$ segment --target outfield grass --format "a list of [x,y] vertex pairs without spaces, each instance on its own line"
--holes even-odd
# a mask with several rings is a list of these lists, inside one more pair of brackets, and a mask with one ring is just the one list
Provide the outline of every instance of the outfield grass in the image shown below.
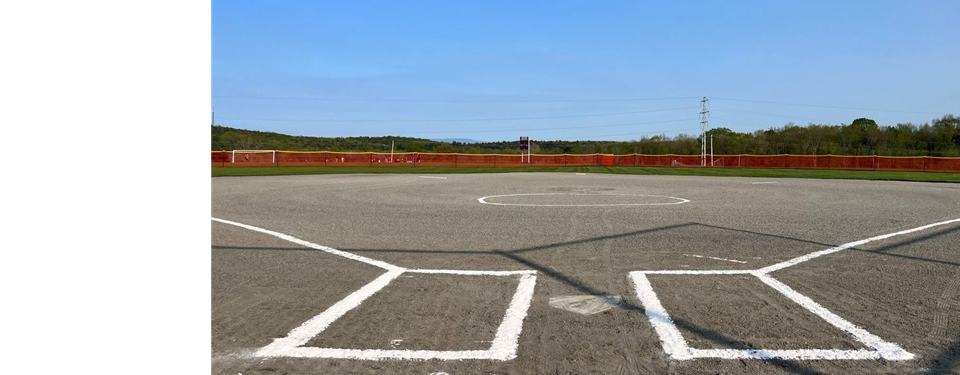
[[822,170],[786,169],[699,168],[693,167],[676,168],[662,167],[580,166],[582,167],[534,167],[512,168],[456,168],[434,167],[270,167],[212,168],[212,177],[231,176],[262,176],[291,175],[379,173],[410,174],[498,173],[519,172],[567,172],[649,175],[729,176],[744,177],[843,179],[918,181],[923,182],[947,182],[960,183],[960,173],[880,171]]

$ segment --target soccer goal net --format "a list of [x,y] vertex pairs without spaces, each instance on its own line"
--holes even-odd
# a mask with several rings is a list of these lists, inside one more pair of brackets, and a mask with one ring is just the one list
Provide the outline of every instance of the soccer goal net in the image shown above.
[[276,150],[233,150],[231,153],[231,163],[243,162],[250,163],[276,163]]

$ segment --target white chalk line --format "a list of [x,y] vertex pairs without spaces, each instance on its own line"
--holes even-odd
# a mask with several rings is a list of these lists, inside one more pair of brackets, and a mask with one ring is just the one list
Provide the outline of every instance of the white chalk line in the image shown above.
[[734,349],[690,349],[690,359],[697,358],[749,359],[759,359],[764,360],[777,359],[800,360],[858,360],[879,359],[884,358],[878,351],[861,349],[857,350],[823,349],[774,350],[756,349],[748,349],[744,350]]
[[754,182],[751,184],[775,184],[778,182]]
[[852,360],[871,359],[904,360],[913,359],[913,355],[895,344],[887,342],[847,321],[768,276],[752,273],[765,283],[811,312],[819,316],[831,324],[854,337],[858,341],[874,350],[796,349],[798,350],[742,349],[698,349],[690,348],[677,327],[660,302],[646,276],[647,272],[636,271],[629,273],[637,290],[637,296],[644,308],[645,312],[659,337],[664,351],[675,360],[688,360],[700,358],[739,359],[759,359],[763,360],[778,359],[811,360]]
[[[507,360],[515,358],[523,320],[530,306],[537,272],[531,270],[519,271],[429,270],[420,269],[408,270],[394,265],[304,241],[288,235],[244,224],[216,218],[212,220],[271,235],[298,244],[383,268],[389,271],[290,332],[287,337],[277,340],[256,352],[262,356],[311,357],[318,358],[349,358],[369,360],[390,359],[482,359]],[[960,221],[955,219],[853,242],[757,270],[682,270],[636,271],[630,273],[649,318],[661,339],[665,351],[675,359],[682,360],[697,358],[761,359],[874,359],[903,360],[912,359],[913,355],[895,344],[887,342],[832,313],[815,302],[769,276],[767,274],[817,257],[875,241]],[[419,273],[498,276],[521,275],[521,282],[499,328],[491,349],[482,351],[376,350],[299,347],[321,332],[338,318],[354,308],[405,272]],[[686,275],[714,275],[751,274],[800,305],[875,350],[776,350],[696,349],[690,348],[659,301],[645,274]],[[309,335],[313,330],[318,333]]]
[[519,284],[516,291],[506,312],[502,322],[498,329],[489,351],[490,359],[507,360],[515,358],[519,343],[519,337],[522,330],[522,324],[531,303],[536,281],[536,276],[531,274],[521,275]]
[[381,261],[320,245],[310,242],[285,234],[241,223],[212,217],[211,220],[222,223],[239,227],[253,231],[273,236],[281,239],[290,242],[350,259],[365,263],[391,271],[402,270],[403,268]]
[[[354,292],[361,295],[345,304],[346,299],[294,330],[285,338],[277,340],[255,353],[259,356],[276,357],[324,358],[367,360],[395,359],[414,360],[454,360],[477,359],[506,361],[516,358],[523,321],[529,308],[535,288],[536,276],[532,274],[522,274],[516,291],[492,342],[491,347],[486,350],[445,351],[429,350],[390,350],[368,349],[348,349],[309,347],[301,346],[320,333],[338,317],[356,306],[343,309],[338,306],[342,303],[346,306],[354,303],[358,305],[366,298],[380,290],[401,272],[388,278],[382,277],[368,285],[369,290]],[[381,278],[387,282],[378,282]]]
[[284,351],[282,357],[311,358],[349,359],[362,360],[382,360],[386,359],[401,360],[430,360],[437,359],[446,360],[491,359],[488,351],[479,350],[455,351],[411,350],[390,350],[368,349],[344,349],[309,347],[297,347]]
[[404,272],[412,273],[433,274],[443,274],[466,275],[475,275],[498,276],[525,275],[535,275],[537,271],[531,270],[505,271],[488,271],[466,270],[449,270],[427,269],[409,269]]
[[[864,360],[868,359],[909,360],[916,357],[898,345],[884,340],[877,336],[831,312],[816,302],[770,276],[770,272],[780,270],[815,258],[872,242],[948,224],[960,222],[960,219],[952,219],[901,231],[852,242],[825,250],[816,252],[767,267],[755,270],[682,270],[636,271],[629,273],[637,292],[637,296],[644,307],[645,312],[659,337],[664,351],[675,360],[688,360],[698,358],[744,359],[841,360]],[[804,308],[852,337],[859,342],[873,350],[860,349],[856,350],[816,349],[782,350],[752,349],[747,350],[731,349],[691,349],[677,327],[661,303],[646,276],[647,274],[670,275],[717,275],[750,274]]]
[[878,336],[874,335],[833,313],[807,297],[794,290],[785,284],[765,274],[756,275],[761,281],[770,286],[806,309],[811,312],[819,316],[832,325],[854,337],[856,340],[867,346],[876,350],[879,354],[881,358],[892,360],[908,360],[914,358],[914,355],[895,344],[885,341]]
[[305,322],[300,326],[290,331],[285,338],[276,339],[271,343],[257,351],[255,355],[260,356],[284,356],[292,350],[307,343],[311,339],[323,331],[336,320],[351,310],[357,307],[365,300],[388,285],[394,279],[402,274],[404,270],[397,270],[387,272],[324,311]]
[[726,275],[749,274],[754,274],[756,270],[658,270],[654,271],[633,271],[636,272],[640,272],[644,274],[676,275]]
[[691,351],[679,330],[657,297],[649,281],[643,272],[631,272],[630,275],[634,283],[637,295],[643,306],[646,314],[658,335],[662,343],[663,350],[674,359],[680,360],[693,359]]
[[[514,194],[498,195],[482,197],[477,199],[480,203],[484,204],[502,206],[544,207],[599,207],[622,206],[648,206],[673,205],[689,203],[688,199],[667,196],[655,195],[625,194],[597,194],[575,193],[528,193],[524,194]],[[623,203],[599,204],[523,204],[487,202],[486,200],[492,198],[519,196],[553,196],[555,195],[586,196],[617,196],[646,197],[665,198],[677,200],[677,202],[651,203]]]
[[[504,361],[514,359],[518,348],[523,321],[529,309],[535,287],[537,272],[533,270],[499,271],[424,269],[408,269],[306,241],[281,233],[245,224],[217,218],[210,218],[215,221],[270,235],[294,243],[383,268],[388,271],[377,278],[289,332],[286,337],[275,339],[269,344],[255,352],[254,356],[269,357],[297,357],[371,360],[392,359],[425,360],[436,359],[445,360],[482,359]],[[398,350],[348,349],[309,347],[302,346],[321,333],[340,317],[359,306],[367,299],[381,290],[404,273],[441,274],[472,276],[520,276],[517,289],[506,311],[489,350],[444,351],[428,350]]]
[[745,264],[748,262],[744,261],[736,260],[723,258],[707,256],[692,254],[683,254],[683,255],[688,257],[703,258],[717,260],[731,262],[736,263]]
[[960,218],[939,222],[901,231],[877,236],[844,244],[839,246],[824,250],[815,252],[766,267],[757,270],[765,274],[796,265],[821,256],[830,254],[868,243],[893,237],[916,232],[939,226],[960,222]]
[[447,177],[429,176],[417,176],[421,178],[434,179],[447,179]]

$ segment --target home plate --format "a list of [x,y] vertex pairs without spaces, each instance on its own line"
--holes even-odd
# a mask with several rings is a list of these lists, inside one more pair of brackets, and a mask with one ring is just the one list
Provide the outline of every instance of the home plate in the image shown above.
[[569,296],[551,297],[547,303],[552,307],[584,315],[591,315],[606,311],[621,303],[623,299],[619,296],[604,296],[583,295]]

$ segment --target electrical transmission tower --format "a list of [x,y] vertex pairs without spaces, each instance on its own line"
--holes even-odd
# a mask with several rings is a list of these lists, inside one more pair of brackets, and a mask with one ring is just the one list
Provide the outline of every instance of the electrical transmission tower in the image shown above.
[[701,166],[706,166],[707,164],[706,133],[708,126],[708,121],[707,117],[709,113],[707,108],[708,104],[708,100],[705,96],[701,101],[701,110],[700,114],[701,118]]

